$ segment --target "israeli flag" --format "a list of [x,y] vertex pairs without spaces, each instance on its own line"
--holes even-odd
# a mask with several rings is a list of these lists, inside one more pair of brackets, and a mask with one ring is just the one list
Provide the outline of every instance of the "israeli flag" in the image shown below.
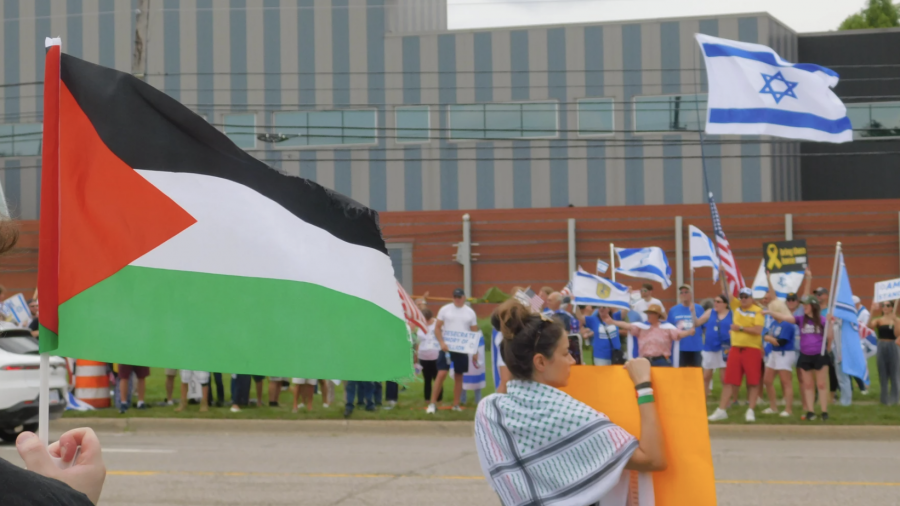
[[619,266],[615,271],[628,276],[647,279],[658,282],[666,290],[671,284],[671,271],[664,251],[658,247],[649,247],[645,248],[614,248],[619,259]]
[[690,253],[690,268],[711,267],[713,271],[713,281],[717,283],[719,274],[719,262],[714,243],[698,228],[689,224],[689,229],[690,239],[689,243]]
[[573,277],[573,294],[576,305],[587,305],[608,307],[626,311],[630,311],[630,295],[627,287],[607,279],[591,274],[583,272],[574,272]]
[[852,128],[845,106],[832,90],[838,83],[839,75],[830,69],[815,64],[793,64],[783,59],[772,49],[763,45],[739,42],[695,33],[703,53],[707,69],[709,91],[706,134],[769,135],[802,140],[839,143],[852,141]]
[[[781,299],[785,299],[788,293],[797,293],[804,279],[804,274],[801,270],[796,272],[772,273],[770,275],[771,282],[777,298]],[[761,260],[760,266],[758,270],[752,286],[753,296],[754,299],[762,299],[768,291],[768,284],[766,280],[765,260]]]
[[606,273],[609,267],[609,264],[600,259],[598,259],[596,265],[596,272],[601,273]]

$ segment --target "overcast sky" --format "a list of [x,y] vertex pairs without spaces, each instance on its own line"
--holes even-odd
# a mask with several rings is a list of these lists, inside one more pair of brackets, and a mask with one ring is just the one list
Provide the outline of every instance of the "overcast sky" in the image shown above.
[[449,0],[449,28],[456,29],[566,23],[649,19],[757,12],[767,12],[799,33],[835,30],[842,20],[862,7],[865,0]]

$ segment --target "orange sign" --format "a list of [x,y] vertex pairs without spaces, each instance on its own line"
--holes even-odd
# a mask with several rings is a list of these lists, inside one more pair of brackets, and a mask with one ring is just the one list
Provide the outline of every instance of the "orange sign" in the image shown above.
[[[715,484],[701,368],[653,368],[651,374],[655,400],[665,440],[668,467],[666,471],[653,474],[655,506],[679,506],[685,504],[696,506],[716,506]],[[608,416],[612,421],[640,439],[640,419],[634,386],[622,366],[573,366],[569,384],[564,391]]]

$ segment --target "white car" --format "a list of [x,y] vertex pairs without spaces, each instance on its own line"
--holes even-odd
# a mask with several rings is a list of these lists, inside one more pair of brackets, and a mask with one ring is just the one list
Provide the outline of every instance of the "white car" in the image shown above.
[[[40,362],[38,343],[29,330],[21,328],[6,322],[0,322],[0,440],[11,442],[23,431],[36,431],[38,426],[38,414],[40,378],[39,374]],[[50,420],[59,418],[65,410],[68,384],[65,360],[59,357],[50,357]]]

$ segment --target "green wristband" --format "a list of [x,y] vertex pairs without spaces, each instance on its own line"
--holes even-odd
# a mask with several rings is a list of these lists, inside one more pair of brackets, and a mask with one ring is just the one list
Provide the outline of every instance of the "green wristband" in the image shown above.
[[638,405],[646,404],[647,403],[651,403],[655,400],[653,395],[647,395],[639,397],[638,398],[638,402],[637,400]]

